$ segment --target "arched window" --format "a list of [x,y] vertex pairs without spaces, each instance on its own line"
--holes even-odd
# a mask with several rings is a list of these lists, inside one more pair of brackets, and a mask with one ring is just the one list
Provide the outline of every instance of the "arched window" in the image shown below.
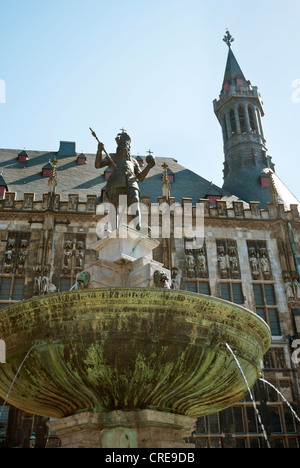
[[262,124],[260,112],[258,108],[256,108],[257,122],[258,122],[259,130],[261,136],[264,136]]
[[241,130],[241,133],[247,133],[246,121],[245,118],[245,111],[244,106],[240,105],[238,109],[239,118]]
[[252,106],[248,106],[249,117],[250,123],[250,127],[252,132],[256,133],[255,118],[255,116],[254,111]]
[[223,116],[222,119],[222,126],[224,138],[224,141],[227,142],[228,140],[228,130],[225,116]]
[[233,136],[237,134],[237,128],[236,123],[235,114],[233,109],[231,109],[229,113],[230,121],[231,125],[231,129],[232,135]]

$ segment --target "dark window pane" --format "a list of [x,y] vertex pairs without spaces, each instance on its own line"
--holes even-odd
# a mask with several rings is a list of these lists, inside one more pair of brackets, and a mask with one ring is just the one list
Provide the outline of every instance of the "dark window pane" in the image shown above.
[[9,300],[10,298],[10,290],[12,278],[1,278],[0,295],[0,300]]
[[230,285],[227,283],[221,283],[220,286],[221,294],[221,298],[225,300],[229,301],[231,300],[230,295]]
[[243,295],[242,288],[241,284],[235,283],[232,284],[233,301],[234,303],[239,304],[244,304],[244,299]]
[[254,291],[255,304],[258,306],[263,306],[264,304],[263,294],[262,289],[262,285],[258,284],[253,284],[253,293]]
[[25,280],[23,279],[18,279],[15,279],[13,289],[12,300],[22,300],[24,297],[24,288]]
[[280,415],[279,410],[279,408],[275,407],[270,407],[270,413],[272,428],[274,433],[281,433],[283,432],[282,427]]
[[195,282],[187,282],[187,291],[192,292],[198,293],[197,292],[197,283]]
[[71,288],[70,283],[70,279],[61,279],[60,282],[60,290],[61,292],[65,291],[69,291]]
[[265,289],[266,303],[268,305],[276,305],[276,300],[275,296],[274,285],[268,284],[270,285],[265,285]]
[[235,429],[235,433],[238,434],[243,434],[245,433],[244,422],[243,411],[241,407],[234,407],[233,410],[234,419]]
[[210,288],[209,283],[205,282],[200,282],[199,284],[198,282],[199,289],[199,293],[202,294],[206,295],[210,295]]
[[264,309],[256,308],[256,314],[260,317],[265,321],[266,321],[265,311]]
[[273,336],[279,336],[281,335],[280,322],[279,324],[278,311],[275,309],[269,309],[268,311],[269,319],[269,323],[271,330]]
[[207,434],[206,419],[207,418],[203,417],[197,420],[196,427],[196,434]]
[[220,434],[220,425],[219,414],[215,413],[217,414],[214,414],[209,416],[209,420],[210,434]]
[[251,407],[247,408],[248,429],[248,432],[251,433],[258,433],[257,419],[256,416],[254,408],[249,408]]
[[294,416],[293,415],[289,408],[285,408],[284,411],[286,427],[287,433],[295,433],[297,432],[295,422]]

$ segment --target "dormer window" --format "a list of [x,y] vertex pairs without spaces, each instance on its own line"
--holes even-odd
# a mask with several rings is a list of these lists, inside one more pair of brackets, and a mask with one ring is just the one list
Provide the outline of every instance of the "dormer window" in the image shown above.
[[1,173],[0,175],[0,200],[5,198],[5,192],[8,191],[8,187]]
[[87,161],[86,157],[82,152],[77,158],[77,164],[82,165],[87,163]]
[[207,198],[209,200],[209,204],[211,208],[216,207],[217,203],[216,205],[217,200],[221,200],[221,196],[219,195],[208,195]]
[[262,175],[261,178],[261,186],[264,187],[268,187],[266,188],[270,187],[270,179],[268,175],[266,174],[267,175]]
[[241,87],[245,85],[243,84],[245,84],[243,79],[242,78],[238,78],[236,79],[237,83],[238,84],[236,85]]
[[169,169],[167,171],[168,178],[170,183],[173,183],[175,180],[175,176],[173,172]]
[[42,168],[42,176],[45,177],[50,177],[52,172],[52,166],[50,162],[47,165]]
[[144,164],[143,160],[139,155],[136,159],[137,162],[140,167],[142,167]]
[[26,162],[29,158],[27,153],[25,152],[27,151],[21,151],[23,152],[19,153],[18,157],[18,161],[21,162]]
[[225,92],[228,91],[229,87],[229,83],[227,82],[225,82],[223,88],[223,89]]

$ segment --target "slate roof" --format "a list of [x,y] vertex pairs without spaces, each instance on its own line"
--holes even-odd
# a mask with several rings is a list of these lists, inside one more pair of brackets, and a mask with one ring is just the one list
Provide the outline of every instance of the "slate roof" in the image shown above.
[[224,78],[223,82],[223,86],[227,81],[229,85],[236,85],[236,79],[238,78],[242,78],[246,83],[246,79],[236,59],[234,54],[230,47],[229,51],[227,61]]
[[[2,172],[10,192],[16,192],[18,200],[23,199],[24,193],[35,193],[35,200],[41,200],[43,194],[48,193],[48,178],[42,176],[42,169],[54,158],[58,159],[57,171],[58,183],[55,192],[61,194],[61,201],[68,201],[68,194],[79,194],[79,201],[86,201],[87,195],[97,195],[100,201],[101,192],[106,186],[104,172],[107,168],[95,169],[95,154],[86,154],[86,164],[82,165],[77,163],[78,155],[75,151],[75,143],[69,142],[62,142],[58,152],[40,151],[27,151],[29,159],[23,162],[17,161],[20,150],[8,149],[0,149],[0,173]],[[174,158],[156,157],[156,166],[152,169],[144,182],[139,184],[142,196],[151,198],[151,203],[156,203],[159,196],[162,196],[162,178],[163,170],[162,166],[165,162],[174,175],[174,181],[171,185],[171,196],[175,198],[175,202],[181,202],[183,198],[193,198],[193,203],[197,203],[200,198],[205,198],[209,192],[227,197],[231,195],[221,188],[216,186],[199,175],[179,164]],[[145,156],[138,155],[145,162],[142,168],[146,167]]]

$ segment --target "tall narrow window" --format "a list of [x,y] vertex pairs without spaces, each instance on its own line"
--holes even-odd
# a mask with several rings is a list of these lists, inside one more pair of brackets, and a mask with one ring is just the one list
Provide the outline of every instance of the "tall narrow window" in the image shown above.
[[231,109],[229,114],[230,118],[231,128],[232,136],[236,135],[237,133],[237,127],[236,123],[235,114],[233,109]]
[[241,130],[242,133],[247,133],[247,130],[245,116],[245,110],[243,106],[241,104],[238,109],[239,118]]
[[248,110],[249,114],[250,125],[252,132],[256,133],[255,118],[255,116],[252,106],[248,106]]
[[276,298],[274,286],[273,284],[261,284],[253,283],[253,290],[256,308],[256,312],[261,318],[267,322],[270,327],[273,336],[281,336],[281,331],[278,313],[278,309],[271,306],[276,306],[277,301]]

